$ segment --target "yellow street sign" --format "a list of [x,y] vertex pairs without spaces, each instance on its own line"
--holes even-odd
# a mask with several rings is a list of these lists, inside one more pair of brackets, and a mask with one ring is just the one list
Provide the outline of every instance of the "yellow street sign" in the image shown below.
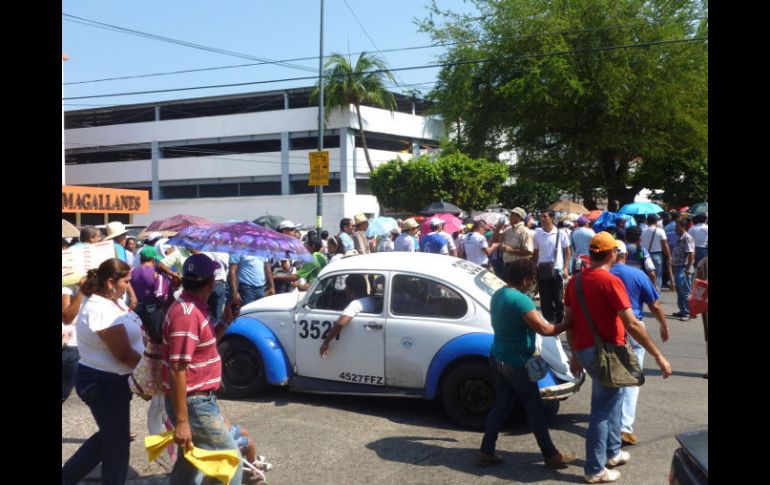
[[329,185],[329,151],[317,151],[309,153],[310,171],[308,183],[309,186],[316,186],[318,185],[325,186]]

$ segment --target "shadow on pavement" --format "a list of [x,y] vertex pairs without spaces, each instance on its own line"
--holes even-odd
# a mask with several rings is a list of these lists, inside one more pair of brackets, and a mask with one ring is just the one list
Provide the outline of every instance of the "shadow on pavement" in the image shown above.
[[[703,372],[690,372],[673,370],[672,373],[673,376],[686,377],[690,377],[703,378]],[[661,371],[657,368],[645,368],[644,371],[645,375],[650,376],[660,376],[662,375]]]
[[62,444],[81,444],[86,442],[86,439],[76,438],[68,438],[62,437]]
[[456,439],[413,436],[385,438],[371,442],[365,446],[376,453],[381,459],[424,467],[442,467],[480,477],[488,475],[501,479],[525,483],[540,482],[548,480],[556,480],[566,483],[583,483],[582,468],[585,462],[577,460],[566,469],[552,470],[543,467],[543,457],[538,453],[514,453],[502,451],[498,453],[506,462],[499,465],[480,467],[474,465],[478,455],[478,449],[445,447],[440,443],[457,443]]
[[550,430],[556,430],[565,431],[581,437],[585,439],[587,432],[589,418],[588,414],[581,413],[579,414],[559,414],[549,425]]

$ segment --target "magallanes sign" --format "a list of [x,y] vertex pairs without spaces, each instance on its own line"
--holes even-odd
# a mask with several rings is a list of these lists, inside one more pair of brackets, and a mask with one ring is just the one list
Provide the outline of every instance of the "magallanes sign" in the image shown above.
[[149,209],[149,191],[139,190],[117,189],[81,186],[62,186],[62,212],[77,213],[147,213]]

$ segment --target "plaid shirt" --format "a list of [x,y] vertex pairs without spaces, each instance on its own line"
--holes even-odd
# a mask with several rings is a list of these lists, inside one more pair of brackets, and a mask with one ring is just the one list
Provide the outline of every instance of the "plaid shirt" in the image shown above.
[[695,243],[693,237],[686,232],[685,231],[682,235],[677,237],[673,246],[672,261],[672,266],[687,266],[688,253],[695,253]]

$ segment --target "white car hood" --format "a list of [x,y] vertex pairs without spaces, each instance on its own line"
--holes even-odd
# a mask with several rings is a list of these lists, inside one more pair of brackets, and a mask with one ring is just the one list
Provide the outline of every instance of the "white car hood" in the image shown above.
[[300,298],[304,296],[305,292],[292,292],[290,293],[283,293],[262,298],[256,301],[250,303],[242,307],[240,313],[245,314],[260,311],[258,312],[269,311],[284,311],[293,309],[296,305]]

